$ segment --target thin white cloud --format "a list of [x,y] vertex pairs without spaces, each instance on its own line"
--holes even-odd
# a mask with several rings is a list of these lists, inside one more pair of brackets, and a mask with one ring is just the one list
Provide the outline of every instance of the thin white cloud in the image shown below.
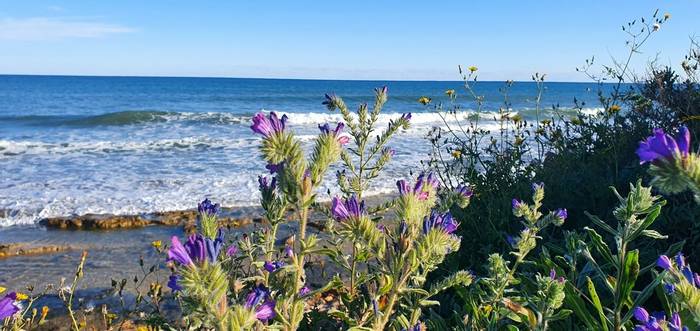
[[135,29],[121,25],[104,23],[95,21],[72,19],[67,19],[42,17],[20,18],[0,18],[0,40],[34,41],[37,40],[56,40],[72,38],[98,38],[113,34],[117,34],[134,32]]

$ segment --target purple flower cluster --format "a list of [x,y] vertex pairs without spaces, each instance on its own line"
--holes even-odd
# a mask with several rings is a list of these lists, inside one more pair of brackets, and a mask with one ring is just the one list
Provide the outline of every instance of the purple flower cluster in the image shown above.
[[407,329],[402,329],[402,331],[422,331],[423,329],[422,325],[423,326],[422,322],[419,321],[418,323],[411,327]]
[[9,292],[4,298],[0,299],[0,323],[4,319],[13,315],[19,311],[20,307],[16,304],[17,297],[16,292]]
[[433,209],[430,216],[425,218],[423,224],[423,233],[426,234],[432,229],[438,229],[450,234],[456,231],[456,230],[459,225],[449,212],[441,214]]
[[412,193],[420,200],[427,200],[430,194],[429,187],[436,191],[439,187],[439,182],[432,172],[427,174],[422,172],[417,179],[415,184],[412,189],[405,180],[401,180],[397,181],[397,185],[399,192],[400,196],[405,196]]
[[[667,321],[664,313],[654,313],[650,315],[648,311],[642,307],[636,307],[633,311],[633,316],[640,324],[636,325],[634,331],[662,331],[666,330],[675,331],[685,331],[690,330],[686,327],[682,326],[682,322],[680,316],[677,312],[673,313],[670,320]],[[667,327],[665,329],[661,326]]]
[[256,133],[261,134],[263,137],[268,138],[273,135],[277,134],[281,132],[285,129],[286,123],[288,119],[287,115],[283,115],[280,119],[275,112],[270,112],[267,118],[264,113],[258,113],[252,118],[253,123],[250,128]]
[[270,298],[270,292],[264,285],[260,284],[255,287],[252,292],[247,295],[244,307],[247,309],[255,309],[256,318],[261,321],[264,322],[274,318],[276,314],[275,309],[276,302]]
[[[657,260],[657,266],[665,270],[676,272],[679,272],[688,282],[696,287],[696,288],[700,288],[700,276],[698,273],[694,273],[691,268],[690,265],[686,264],[685,259],[682,253],[678,253],[675,257],[675,265],[668,256],[664,255],[659,256]],[[675,287],[672,283],[668,283],[664,285],[664,286],[668,293],[671,294],[675,291]]]
[[172,245],[168,251],[169,260],[174,261],[182,265],[186,265],[187,266],[206,261],[210,263],[215,263],[223,247],[223,232],[219,230],[217,238],[213,240],[205,237],[200,234],[195,234],[190,236],[183,246],[176,235],[171,238]]
[[690,133],[686,126],[680,128],[678,136],[675,138],[664,132],[663,129],[655,129],[653,135],[640,142],[636,152],[640,159],[640,163],[653,162],[660,160],[671,160],[678,156],[685,157],[688,155],[690,148]]
[[365,212],[365,205],[364,201],[359,202],[354,194],[349,199],[345,200],[335,197],[332,200],[332,204],[331,211],[334,219],[337,221],[343,222],[349,219],[354,218],[358,218],[362,216]]
[[347,135],[342,135],[342,131],[344,127],[344,123],[340,122],[338,122],[336,126],[335,130],[331,130],[329,124],[327,123],[323,125],[319,125],[319,128],[322,134],[332,135],[332,136],[336,138],[340,145],[344,145],[348,143],[350,139]]
[[209,216],[213,216],[217,214],[219,210],[220,205],[218,203],[216,204],[212,204],[212,202],[207,198],[198,204],[198,212],[202,215]]

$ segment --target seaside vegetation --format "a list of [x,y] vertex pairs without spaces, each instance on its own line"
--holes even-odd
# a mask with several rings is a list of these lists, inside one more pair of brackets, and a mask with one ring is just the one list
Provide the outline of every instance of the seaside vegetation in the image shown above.
[[[635,20],[626,25],[628,56],[594,74],[593,58],[578,70],[597,82],[601,112],[587,115],[578,101],[576,115],[540,103],[546,85],[545,74],[535,74],[535,121],[510,113],[508,90],[514,82],[503,83],[503,106],[494,113],[478,93],[478,67],[459,68],[464,82],[464,91],[446,90],[444,101],[423,97],[416,101],[443,116],[444,123],[427,136],[434,149],[418,175],[397,181],[396,193],[378,205],[366,204],[366,191],[395,154],[390,140],[411,125],[411,113],[404,114],[381,127],[377,120],[390,95],[388,87],[376,88],[372,105],[361,104],[352,112],[339,95],[327,94],[323,103],[330,111],[339,111],[343,122],[320,125],[311,153],[306,156],[299,139],[287,126],[287,117],[271,112],[254,115],[251,130],[260,137],[260,157],[268,164],[259,179],[264,224],[251,234],[231,236],[218,222],[219,205],[207,199],[198,205],[199,222],[196,231],[186,238],[172,237],[169,242],[153,242],[153,248],[164,258],[149,266],[141,257],[142,274],[133,283],[113,281],[114,294],[122,305],[89,312],[72,298],[83,276],[87,252],[82,255],[71,284],[61,284],[58,293],[68,313],[69,329],[125,329],[125,323],[142,330],[696,330],[700,329],[700,277],[690,266],[700,267],[700,224],[695,220],[700,213],[700,156],[693,141],[700,130],[700,87],[698,81],[700,46],[694,42],[682,62],[683,74],[651,63],[646,78],[636,79],[628,65],[650,37],[660,31],[671,15],[655,13],[650,19]],[[47,293],[20,292],[0,287],[0,319],[3,330],[41,329],[47,322],[48,308],[35,306],[36,300]],[[334,178],[340,193],[328,204],[318,200],[317,191],[331,169],[339,169]],[[314,214],[326,221],[321,233],[307,230]],[[463,117],[462,100],[478,106],[474,115]],[[490,132],[479,125],[489,115],[500,127]],[[280,227],[296,228],[293,236],[280,239]],[[127,291],[135,291],[133,303],[125,301]],[[86,316],[92,314],[97,316],[89,326]]]

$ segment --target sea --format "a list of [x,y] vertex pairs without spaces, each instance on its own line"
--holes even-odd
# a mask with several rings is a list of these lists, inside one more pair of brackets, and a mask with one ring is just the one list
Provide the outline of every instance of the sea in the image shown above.
[[[420,161],[429,159],[431,145],[425,136],[435,127],[445,127],[444,121],[433,105],[450,103],[445,91],[454,88],[460,108],[457,118],[451,116],[447,123],[475,115],[479,109],[460,81],[370,81],[225,78],[130,77],[44,76],[0,75],[0,227],[36,225],[41,218],[89,214],[130,214],[193,209],[205,196],[226,207],[252,206],[259,203],[257,177],[265,173],[264,164],[258,153],[260,138],[250,130],[251,117],[258,112],[275,112],[288,115],[289,125],[309,153],[319,125],[341,121],[340,114],[328,110],[321,104],[326,93],[334,93],[342,97],[353,111],[362,102],[372,105],[375,88],[387,86],[389,99],[380,117],[380,128],[404,113],[412,113],[411,128],[398,134],[390,145],[397,153],[384,173],[372,184],[369,195],[394,192],[396,180],[410,176],[421,170]],[[556,106],[559,112],[576,114],[574,99],[584,104],[583,113],[592,114],[600,111],[596,92],[599,86],[594,83],[545,82],[540,106],[546,110]],[[503,82],[473,82],[474,91],[485,99],[479,115],[485,128],[496,128],[494,113],[504,106]],[[534,82],[515,82],[508,91],[508,112],[521,114],[525,119],[534,119],[538,88]],[[324,186],[319,189],[321,199],[327,199],[337,191],[333,175],[329,174]],[[432,105],[425,106],[416,101],[422,96],[431,97]]]

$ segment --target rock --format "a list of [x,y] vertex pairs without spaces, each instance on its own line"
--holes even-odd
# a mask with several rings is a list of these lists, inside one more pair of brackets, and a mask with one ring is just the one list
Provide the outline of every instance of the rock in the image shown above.
[[125,216],[105,215],[87,214],[76,217],[65,217],[47,218],[40,221],[41,225],[51,228],[70,229],[79,229],[100,230],[113,229],[136,228],[146,226],[152,222],[139,216]]
[[68,250],[70,248],[66,246],[52,245],[37,246],[33,246],[29,244],[23,243],[11,243],[7,244],[0,244],[0,258],[6,258],[14,256],[30,255],[43,254],[49,254]]
[[[80,216],[68,217],[58,217],[42,219],[39,223],[45,227],[57,229],[90,230],[100,230],[121,229],[138,228],[151,225],[174,226],[184,226],[186,231],[195,229],[198,216],[196,211],[190,210],[184,211],[158,212],[144,215],[108,215],[88,214]],[[220,217],[219,222],[222,226],[230,228],[244,226],[256,222],[261,222],[260,218],[244,218]]]

